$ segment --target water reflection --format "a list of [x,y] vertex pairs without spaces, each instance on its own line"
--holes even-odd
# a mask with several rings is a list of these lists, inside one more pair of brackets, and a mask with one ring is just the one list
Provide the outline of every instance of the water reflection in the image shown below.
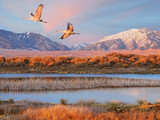
[[151,87],[147,88],[114,88],[98,89],[86,90],[68,91],[59,91],[41,92],[16,92],[0,92],[0,99],[8,100],[10,98],[14,98],[14,100],[30,100],[46,102],[55,103],[59,103],[59,100],[63,98],[66,99],[68,99],[69,103],[74,103],[80,100],[88,100],[92,99],[98,102],[105,103],[103,102],[108,102],[114,100],[123,101],[121,102],[129,103],[134,104],[132,103],[137,103],[137,100],[141,99],[145,99],[149,101],[150,102],[156,102],[156,100],[160,98],[160,93],[159,95],[160,87],[155,88]]

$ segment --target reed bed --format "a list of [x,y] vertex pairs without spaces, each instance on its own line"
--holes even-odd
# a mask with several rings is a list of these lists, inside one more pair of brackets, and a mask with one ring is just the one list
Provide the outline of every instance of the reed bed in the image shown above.
[[0,79],[0,90],[3,91],[49,91],[54,90],[52,91],[59,90],[70,90],[89,89],[98,88],[117,87],[160,87],[160,80],[155,80],[137,79],[120,78],[104,77],[49,77],[45,78],[8,78]]

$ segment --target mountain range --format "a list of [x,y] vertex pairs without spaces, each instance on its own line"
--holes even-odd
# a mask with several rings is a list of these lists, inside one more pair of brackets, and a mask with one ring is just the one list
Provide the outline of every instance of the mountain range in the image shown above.
[[64,45],[53,41],[39,34],[35,33],[25,32],[27,33],[14,33],[9,31],[1,30],[0,31],[0,49],[21,49],[26,50],[45,51],[61,51],[80,50],[133,50],[137,49],[141,50],[152,49],[160,49],[160,32],[156,31],[149,30],[149,29],[144,28],[142,29],[129,29],[131,30],[121,32],[113,35],[107,36],[91,44],[84,43],[71,46],[70,48]]
[[54,42],[47,38],[39,34],[33,33],[28,33],[30,32],[24,33],[14,33],[9,31],[1,30],[0,31],[0,48],[3,49],[22,49],[29,50],[46,51],[67,51],[71,49],[66,46],[56,42]]
[[86,43],[81,43],[83,44],[76,44],[70,47],[72,48],[69,48],[73,51],[74,50],[80,50],[88,46],[90,44]]
[[108,36],[107,36],[96,42],[91,44],[86,47],[85,47],[80,50],[118,50],[122,49],[131,50],[138,49],[142,50],[151,49],[160,49],[160,32],[154,31],[144,28],[142,29],[131,29],[127,31],[121,32],[120,33]]

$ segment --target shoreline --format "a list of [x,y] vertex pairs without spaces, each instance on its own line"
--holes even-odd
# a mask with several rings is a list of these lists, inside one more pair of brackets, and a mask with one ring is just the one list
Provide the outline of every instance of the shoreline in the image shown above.
[[138,101],[138,104],[128,104],[122,103],[118,101],[113,101],[106,103],[102,104],[92,100],[86,101],[78,101],[77,103],[73,104],[68,104],[66,99],[61,99],[59,104],[44,103],[40,102],[32,101],[25,101],[27,100],[21,101],[15,101],[12,99],[11,99],[4,101],[5,100],[0,100],[0,119],[9,119],[9,118],[13,120],[27,120],[40,119],[42,118],[48,120],[57,118],[58,119],[68,119],[72,120],[85,118],[86,120],[97,119],[115,119],[119,118],[124,119],[134,119],[136,115],[136,119],[141,119],[142,117],[154,119],[159,119],[160,106],[160,102],[156,102],[151,104],[146,101]]
[[9,73],[28,73],[39,74],[37,73],[44,74],[160,74],[160,67],[156,68],[157,67],[143,67],[145,66],[139,67],[141,66],[129,67],[126,68],[122,67],[102,67],[102,68],[97,66],[93,67],[79,67],[68,65],[66,65],[64,66],[45,67],[32,67],[28,66],[24,67],[0,67],[0,73],[4,73],[2,74]]

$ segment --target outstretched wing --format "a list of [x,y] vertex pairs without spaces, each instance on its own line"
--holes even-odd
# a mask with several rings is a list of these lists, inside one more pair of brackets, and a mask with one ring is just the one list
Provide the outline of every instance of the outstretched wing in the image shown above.
[[70,34],[64,33],[66,34],[62,34],[64,35],[59,39],[64,39],[70,36],[72,34],[68,33]]
[[35,13],[35,18],[40,19],[42,14],[42,10],[44,6],[43,4],[40,4]]
[[67,30],[71,30],[73,33],[74,30],[73,25],[70,23],[68,23]]
[[34,14],[32,12],[31,15],[32,19],[34,16]]

